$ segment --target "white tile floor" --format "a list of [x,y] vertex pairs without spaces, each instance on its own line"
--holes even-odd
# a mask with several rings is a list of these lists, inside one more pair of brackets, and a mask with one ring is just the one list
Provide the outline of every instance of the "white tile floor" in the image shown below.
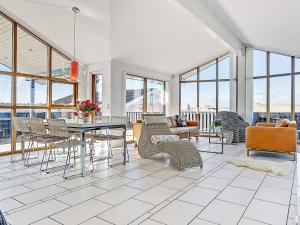
[[[229,156],[246,157],[244,144],[237,145],[225,145],[224,156],[212,153],[201,153],[204,162],[203,169],[195,168],[177,171],[167,155],[158,155],[152,159],[141,159],[133,146],[129,146],[130,161],[124,168],[123,164],[109,169],[105,161],[100,161],[96,166],[96,170],[84,178],[76,176],[64,181],[61,170],[47,174],[39,171],[39,166],[24,167],[22,162],[10,163],[10,157],[0,157],[0,207],[10,225],[20,225],[33,224],[37,225],[80,224],[86,225],[131,224],[154,225],[164,224],[179,225],[189,224],[194,225],[232,225],[237,224],[242,225],[285,224],[294,225],[296,198],[293,189],[295,178],[294,170],[289,174],[283,177],[277,177],[271,174],[233,166],[225,162]],[[197,144],[200,150],[210,150],[214,151],[220,149],[220,145],[213,144],[209,145],[207,139],[203,138]],[[285,156],[269,156],[257,154],[252,158],[262,158],[279,161],[290,160]],[[58,160],[51,165],[57,165],[63,162],[65,155],[59,155]],[[117,148],[114,155],[115,161],[120,160]],[[79,173],[78,166],[71,173]]]

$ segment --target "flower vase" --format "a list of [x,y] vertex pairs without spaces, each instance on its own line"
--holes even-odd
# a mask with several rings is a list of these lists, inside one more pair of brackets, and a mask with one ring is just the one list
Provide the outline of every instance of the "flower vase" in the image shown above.
[[86,123],[90,122],[90,114],[87,115],[89,116],[83,116],[83,122]]

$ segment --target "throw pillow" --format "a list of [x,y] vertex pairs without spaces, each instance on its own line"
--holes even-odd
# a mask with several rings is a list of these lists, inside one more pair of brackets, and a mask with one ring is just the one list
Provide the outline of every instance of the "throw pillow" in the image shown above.
[[167,117],[168,126],[169,128],[173,127],[172,118],[171,117]]
[[177,117],[175,116],[171,116],[173,117],[170,117],[172,121],[172,127],[177,127],[178,126],[177,121]]
[[186,115],[179,115],[181,116],[177,116],[177,123],[178,127],[186,127],[187,125],[187,119]]
[[288,127],[289,123],[290,125],[290,120],[288,119],[279,119],[276,124],[276,127]]

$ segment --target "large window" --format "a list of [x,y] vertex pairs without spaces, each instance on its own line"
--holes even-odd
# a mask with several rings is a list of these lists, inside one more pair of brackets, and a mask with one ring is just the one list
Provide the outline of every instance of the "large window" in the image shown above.
[[230,111],[230,60],[229,56],[224,56],[181,75],[180,76],[180,113],[215,113],[223,110]]
[[134,75],[127,74],[126,79],[126,112],[132,122],[136,120],[141,118],[142,113],[165,113],[165,81],[156,80],[154,79],[150,79]]
[[12,128],[11,120],[12,116],[25,117],[56,118],[67,117],[69,118],[75,106],[77,95],[77,84],[71,83],[64,78],[69,72],[69,59],[36,36],[0,12],[0,109],[0,156],[4,152],[15,151],[20,149],[16,136]]
[[299,81],[298,77],[300,73],[299,68],[299,59],[294,57],[257,50],[252,50],[253,92],[252,90],[253,108],[253,124],[259,121],[268,121],[273,122],[281,118],[286,118],[295,119],[300,118],[299,95],[298,97],[297,85]]
[[200,119],[200,129],[204,131],[208,129],[208,127],[213,121],[217,112],[222,111],[230,111],[230,79],[231,81],[230,72],[230,57],[226,55],[194,69],[181,75],[180,76],[180,113],[187,115],[188,119]]

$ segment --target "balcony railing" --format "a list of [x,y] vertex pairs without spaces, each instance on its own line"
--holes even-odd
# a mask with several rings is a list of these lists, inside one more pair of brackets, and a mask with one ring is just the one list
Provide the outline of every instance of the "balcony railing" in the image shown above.
[[208,132],[209,128],[209,127],[213,122],[215,120],[216,114],[215,112],[198,112],[200,113],[192,112],[185,112],[180,114],[185,115],[186,115],[188,121],[189,120],[198,120],[199,122],[199,130],[203,132]]

